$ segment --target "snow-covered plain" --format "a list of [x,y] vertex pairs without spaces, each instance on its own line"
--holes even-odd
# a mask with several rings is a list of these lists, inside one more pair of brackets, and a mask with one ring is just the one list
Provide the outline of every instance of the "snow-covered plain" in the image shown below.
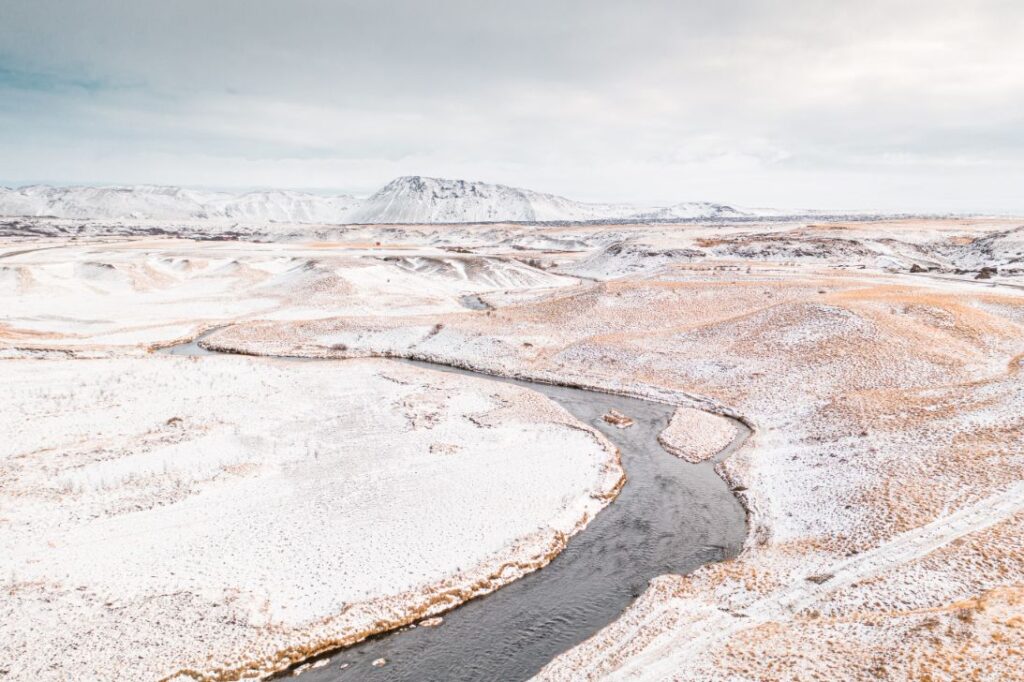
[[374,360],[323,364],[221,357],[191,358],[157,356],[130,360],[0,360],[0,429],[6,436],[0,455],[0,576],[0,667],[8,680],[229,678],[270,672],[322,650],[433,614],[542,566],[615,494],[622,476],[617,453],[608,441],[539,394],[509,385]]
[[[273,243],[209,242],[86,234],[78,240],[15,238],[0,244],[0,351],[4,368],[18,368],[13,405],[37,405],[50,424],[74,424],[74,396],[22,387],[104,366],[95,360],[26,361],[58,351],[109,356],[138,372],[174,375],[208,390],[186,361],[159,357],[123,358],[202,330],[223,326],[203,343],[240,352],[342,358],[405,356],[645,397],[683,406],[682,418],[663,440],[706,452],[725,434],[707,411],[741,416],[755,428],[747,444],[718,467],[749,510],[750,536],[741,557],[684,575],[659,577],[622,618],[579,647],[555,659],[540,675],[545,679],[793,680],[798,679],[1014,679],[1024,667],[1024,445],[1024,254],[1019,220],[909,219],[882,221],[825,219],[705,224],[352,226]],[[119,465],[103,463],[92,473],[70,476],[51,460],[65,443],[46,440],[52,427],[31,431],[4,473],[4,491],[43,479],[61,495],[87,495],[98,510],[129,495],[105,495]],[[332,384],[274,404],[267,433],[296,411],[323,415],[326,405],[345,404],[341,387]],[[207,653],[220,661],[233,657],[231,621],[208,603],[195,605],[212,631]],[[243,389],[269,369],[219,383],[231,394],[190,407],[197,411],[253,402]],[[38,549],[40,583],[62,583],[68,568],[44,557],[71,549],[43,547],[49,528],[29,537]],[[52,600],[52,622],[21,606],[8,608],[41,632],[59,631],[75,604]],[[87,431],[68,441],[89,451],[118,448]],[[208,461],[233,466],[229,444],[214,440],[203,446],[228,458]],[[262,428],[230,410],[224,421],[244,430]],[[164,259],[187,261],[189,276],[168,274]],[[186,457],[196,479],[224,477]],[[25,229],[44,232],[67,223],[38,218]],[[13,496],[34,513],[54,503]],[[0,533],[19,520],[4,502]],[[117,400],[116,383],[91,402]],[[26,418],[5,414],[17,434]],[[114,414],[91,423],[125,425]],[[169,395],[195,395],[185,383]],[[45,476],[29,466],[36,459],[46,465]],[[465,389],[441,391],[451,401]]]

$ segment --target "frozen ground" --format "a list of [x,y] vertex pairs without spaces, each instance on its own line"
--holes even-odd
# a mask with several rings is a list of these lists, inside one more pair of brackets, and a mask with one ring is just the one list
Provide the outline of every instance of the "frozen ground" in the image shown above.
[[156,679],[266,673],[312,654],[437,612],[544,565],[615,494],[622,475],[616,450],[600,435],[539,394],[508,385],[373,360],[327,364],[216,357],[197,359],[156,356],[139,360],[0,360],[0,427],[6,439],[0,454],[0,574],[5,582],[0,603],[0,666],[6,679]]
[[[15,359],[66,352],[122,357],[208,328],[223,327],[203,341],[215,347],[249,353],[345,358],[394,355],[467,366],[487,372],[582,385],[700,409],[699,431],[662,437],[696,453],[720,436],[708,411],[741,416],[756,428],[747,445],[719,467],[748,509],[751,532],[741,556],[685,576],[664,575],[616,622],[589,641],[555,659],[540,675],[547,679],[801,680],[806,679],[1013,679],[1024,666],[1024,474],[1024,224],[1011,219],[912,219],[884,221],[823,219],[635,225],[479,225],[355,226],[298,238],[295,226],[281,226],[277,243],[176,241],[162,236],[133,243],[122,234],[135,228],[35,219],[0,244],[0,353]],[[245,275],[167,276],[162,286],[135,284],[146,263],[166,257],[205,263],[224,261],[246,273],[282,264],[275,273]],[[86,361],[7,361],[7,367],[32,367],[38,380]],[[61,397],[43,398],[54,421],[62,419]],[[23,447],[51,457],[42,436]],[[80,233],[78,242],[29,235]]]

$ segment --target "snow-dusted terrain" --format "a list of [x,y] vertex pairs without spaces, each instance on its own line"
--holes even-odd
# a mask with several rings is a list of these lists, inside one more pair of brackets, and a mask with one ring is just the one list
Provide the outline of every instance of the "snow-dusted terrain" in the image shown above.
[[668,425],[659,436],[659,443],[669,452],[691,462],[700,462],[714,457],[736,437],[736,429],[731,422],[723,417],[687,407],[679,407],[675,411]]
[[0,349],[0,357],[61,351],[80,355],[110,352],[144,352],[147,348],[188,339],[209,328],[244,319],[314,319],[342,314],[357,316],[454,312],[464,310],[463,297],[498,291],[539,290],[578,285],[578,280],[548,272],[515,260],[472,256],[428,248],[411,254],[407,248],[369,246],[338,250],[314,244],[263,245],[231,242],[204,244],[168,239],[141,239],[117,243],[34,243],[38,249],[0,249],[0,337],[13,346]]
[[622,475],[616,451],[604,437],[537,393],[505,384],[378,361],[317,364],[219,357],[201,359],[158,356],[142,359],[0,361],[0,428],[6,439],[0,451],[0,576],[0,671],[10,680],[86,680],[229,679],[272,672],[308,655],[437,613],[546,564],[617,491]]
[[[756,427],[746,446],[720,466],[750,511],[751,534],[740,558],[685,575],[660,578],[622,619],[545,668],[543,679],[878,679],[1008,679],[1023,665],[1024,567],[1021,369],[1024,356],[1024,295],[1014,221],[915,221],[803,224],[765,231],[763,226],[662,231],[645,227],[553,230],[549,233],[594,244],[578,253],[534,254],[544,267],[572,273],[577,262],[599,281],[578,288],[484,297],[494,310],[454,315],[241,324],[222,330],[208,340],[215,347],[247,352],[335,357],[370,355],[411,356],[552,382],[567,382],[741,415]],[[596,258],[605,243],[643,244]],[[718,437],[711,431],[682,441],[684,449]],[[655,267],[623,268],[623,262],[641,263],[652,253]]]
[[[538,439],[529,465],[552,480],[539,484],[556,516],[586,486],[542,454],[591,452],[583,470],[608,455],[579,425],[515,408],[528,394],[504,402],[496,385],[437,379],[368,356],[421,358],[490,372],[646,397],[682,407],[661,440],[682,458],[705,459],[733,428],[708,412],[740,416],[755,429],[747,443],[718,467],[749,512],[750,532],[742,555],[686,575],[663,575],[614,623],[545,667],[542,679],[769,680],[824,679],[1014,680],[1024,668],[1024,397],[1024,226],[1016,219],[797,220],[632,224],[349,225],[275,241],[192,241],[123,222],[116,233],[59,238],[68,221],[22,218],[0,241],[0,418],[9,437],[0,471],[0,556],[12,587],[0,593],[0,666],[16,681],[61,674],[87,650],[126,666],[148,666],[170,651],[196,651],[231,670],[278,655],[278,644],[314,632],[286,615],[326,608],[319,578],[367,587],[373,575],[351,569],[336,536],[323,541],[337,552],[311,558],[307,543],[283,539],[230,576],[200,549],[246,541],[249,554],[265,549],[255,539],[275,524],[250,498],[282,511],[289,494],[321,485],[339,501],[360,493],[388,500],[372,510],[405,528],[405,509],[456,532],[462,525],[431,504],[449,496],[472,505],[475,490],[443,488],[474,474],[459,467],[457,458],[485,446],[499,473],[525,486],[531,471],[514,470],[522,439]],[[146,350],[217,328],[202,343],[228,351],[341,359],[324,379],[322,365],[222,358],[173,359]],[[360,549],[421,556],[431,542],[372,534],[377,518],[348,513],[344,532]],[[203,639],[166,641],[167,633],[130,625],[174,622],[173,614]],[[157,560],[182,547],[197,549],[166,572],[129,549],[139,543]],[[539,518],[503,508],[499,527],[526,532]],[[468,541],[450,551],[465,571],[487,564]],[[374,436],[359,452],[331,447],[364,433]],[[111,558],[95,557],[84,538],[110,541]],[[224,597],[224,585],[262,596],[256,602]],[[208,515],[197,501],[212,497],[227,511]],[[282,628],[249,627],[269,614],[281,617]],[[398,598],[396,608],[417,610],[420,594]],[[553,503],[556,488],[568,481],[570,501]],[[521,546],[487,534],[508,553]],[[517,441],[506,451],[492,428]],[[289,435],[287,448],[273,449],[278,433]],[[325,525],[332,517],[320,509],[309,516]],[[479,499],[496,500],[488,480]],[[182,235],[210,228],[189,222]],[[367,588],[383,598],[386,584]]]
[[734,218],[761,214],[706,202],[691,202],[662,207],[643,207],[626,204],[590,204],[524,189],[472,181],[407,176],[395,179],[364,200],[348,196],[324,196],[292,191],[256,191],[238,194],[159,186],[77,187],[30,186],[14,189],[0,188],[0,216],[27,216],[101,220],[216,221],[351,224],[527,222],[578,222],[620,220],[659,221]]

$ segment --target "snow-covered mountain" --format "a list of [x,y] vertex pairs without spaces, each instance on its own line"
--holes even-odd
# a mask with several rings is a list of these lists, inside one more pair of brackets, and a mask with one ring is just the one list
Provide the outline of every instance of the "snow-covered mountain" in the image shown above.
[[257,191],[238,194],[211,192],[164,186],[92,187],[53,187],[36,185],[14,189],[0,188],[0,216],[51,216],[60,218],[186,220],[228,219],[249,222],[268,222],[327,223],[338,222],[358,200],[350,196],[323,196],[291,191]]
[[350,213],[348,223],[442,223],[513,221],[530,222],[557,221],[584,221],[626,217],[637,214],[637,209],[631,206],[586,204],[553,195],[495,184],[414,176],[406,176],[393,180],[364,201]]
[[411,176],[396,178],[364,201],[348,215],[348,223],[449,223],[510,221],[533,222],[575,222],[617,220],[663,220],[736,217],[751,214],[723,205],[704,202],[682,203],[667,207],[646,208],[628,204],[583,203],[559,196],[496,184]]
[[0,216],[50,216],[60,218],[116,220],[144,219],[165,220],[229,220],[252,223],[268,222],[350,224],[514,222],[577,222],[623,220],[676,220],[728,218],[756,215],[724,205],[701,202],[684,203],[663,207],[641,207],[633,205],[583,203],[555,195],[495,184],[414,176],[406,176],[393,180],[369,197],[361,200],[347,195],[324,196],[292,191],[259,191],[237,194],[148,185],[116,187],[54,187],[37,185],[13,189],[0,188]]

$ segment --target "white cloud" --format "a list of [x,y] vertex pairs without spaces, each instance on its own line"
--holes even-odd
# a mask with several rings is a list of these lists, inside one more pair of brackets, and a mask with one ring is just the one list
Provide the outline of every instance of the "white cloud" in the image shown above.
[[0,0],[0,180],[160,182],[195,185],[371,188],[398,174],[455,175],[519,184],[590,199],[657,201],[708,199],[760,205],[1024,210],[1018,189],[1024,174],[1024,5],[1012,1],[867,1],[579,2],[339,2],[149,2]]

